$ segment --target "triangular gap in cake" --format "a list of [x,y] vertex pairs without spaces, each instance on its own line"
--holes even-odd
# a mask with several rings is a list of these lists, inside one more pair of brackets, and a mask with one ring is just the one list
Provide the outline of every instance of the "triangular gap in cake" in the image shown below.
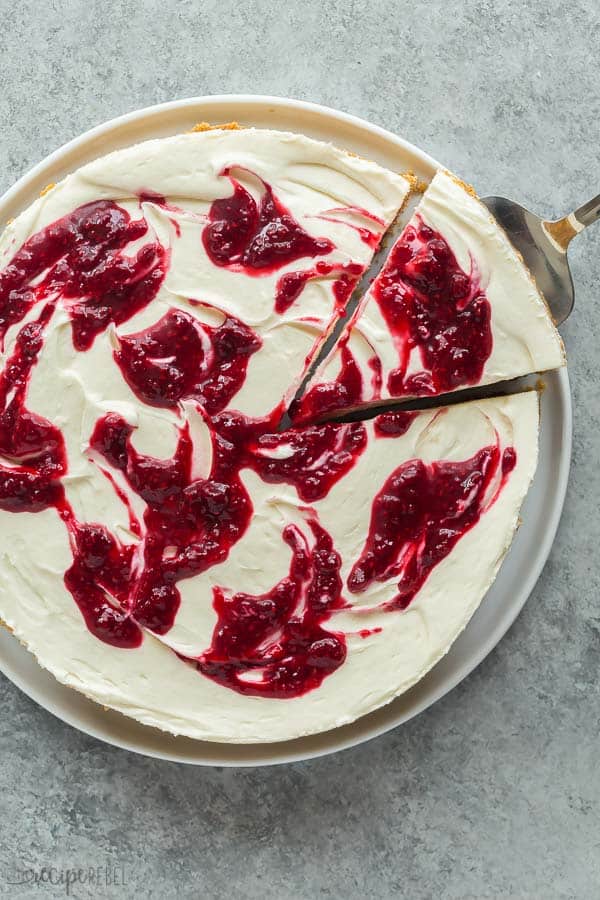
[[411,416],[419,413],[444,409],[465,404],[496,400],[526,393],[537,393],[540,398],[547,386],[544,380],[537,376],[521,376],[516,378],[497,383],[462,389],[432,397],[417,397],[409,399],[400,398],[367,402],[339,410],[333,410],[302,419],[282,418],[277,431],[282,435],[288,432],[300,432],[304,429],[328,425],[340,425],[354,423],[366,423],[385,415]]

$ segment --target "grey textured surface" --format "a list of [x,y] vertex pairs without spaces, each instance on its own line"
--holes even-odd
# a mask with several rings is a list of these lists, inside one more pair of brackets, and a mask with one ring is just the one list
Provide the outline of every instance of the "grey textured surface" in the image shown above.
[[[600,895],[599,639],[600,633],[598,550],[600,527],[598,324],[600,320],[600,230],[579,238],[572,252],[578,309],[564,328],[575,400],[574,462],[565,513],[549,564],[522,615],[498,648],[465,683],[417,720],[360,748],[310,763],[255,771],[201,770],[138,758],[81,735],[42,711],[0,677],[0,895],[25,897],[64,893],[64,886],[10,886],[11,873],[23,868],[123,866],[127,886],[72,887],[72,896],[307,898],[591,898]],[[599,12],[596,0],[551,0],[406,3],[383,0],[290,0],[286,2],[139,0],[133,2],[0,0],[0,188],[5,189],[34,162],[84,129],[130,109],[177,97],[230,92],[274,93],[326,103],[386,125],[427,150],[487,192],[511,194],[543,212],[562,211],[600,190],[598,156],[600,143]]]

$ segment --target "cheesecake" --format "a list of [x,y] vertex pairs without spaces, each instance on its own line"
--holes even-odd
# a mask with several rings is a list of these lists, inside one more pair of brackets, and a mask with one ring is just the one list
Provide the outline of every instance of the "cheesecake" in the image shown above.
[[[0,240],[0,617],[52,676],[102,705],[165,731],[204,740],[239,743],[280,741],[335,728],[390,702],[422,677],[451,646],[488,590],[512,539],[537,460],[539,403],[536,391],[410,413],[392,407],[369,419],[372,399],[435,393],[561,364],[562,346],[539,295],[510,247],[463,186],[444,173],[437,175],[385,267],[337,343],[299,412],[316,418],[349,406],[365,406],[358,421],[298,423],[282,431],[280,419],[346,313],[351,292],[411,190],[411,179],[302,135],[256,129],[221,128],[150,141],[101,157],[51,187],[7,227]],[[434,268],[440,285],[452,287],[453,306],[444,312],[444,291],[431,291],[430,340],[421,330],[425,290]],[[455,338],[453,355],[438,341],[441,321]],[[424,282],[414,273],[417,262],[430,272]]]
[[478,385],[484,385],[561,367],[565,363],[564,348],[545,301],[523,261],[496,220],[468,186],[446,171],[438,171],[390,252],[385,265],[353,313],[341,339],[319,366],[295,414],[299,418],[397,398],[434,396]]

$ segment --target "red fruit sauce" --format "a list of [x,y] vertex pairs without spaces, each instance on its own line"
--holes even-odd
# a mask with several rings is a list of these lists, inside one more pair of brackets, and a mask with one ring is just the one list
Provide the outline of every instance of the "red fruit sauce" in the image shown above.
[[350,410],[361,402],[363,394],[363,381],[361,373],[348,344],[348,334],[339,341],[337,348],[340,361],[340,369],[338,375],[334,381],[317,383],[301,397],[300,401],[294,404],[291,410],[292,419],[295,425],[317,420],[327,415],[344,410]]
[[[398,352],[399,366],[388,374],[387,387],[390,396],[416,396],[435,395],[478,383],[492,350],[491,308],[475,272],[468,275],[463,271],[443,236],[425,225],[418,214],[391,250],[386,265],[373,284],[372,294],[382,313]],[[316,384],[307,392],[294,416],[294,422],[303,421],[323,412],[340,411],[359,403],[367,397],[373,402],[381,397],[381,365],[377,356],[368,362],[373,370],[370,388],[365,392],[362,373],[348,347],[347,339],[339,344],[340,370],[335,382]],[[410,357],[416,348],[424,369],[408,374]]]
[[274,194],[271,187],[252,173],[247,173],[261,183],[262,194],[258,203],[251,194],[231,173],[234,167],[224,169],[221,174],[229,179],[233,188],[232,195],[213,201],[209,213],[209,223],[204,230],[202,238],[205,250],[212,262],[217,266],[226,267],[254,276],[268,274],[285,265],[304,257],[314,257],[328,254],[334,249],[334,244],[326,238],[313,238],[301,227],[288,210]]
[[157,293],[168,266],[168,252],[158,242],[148,242],[128,257],[124,252],[127,245],[146,236],[149,227],[144,219],[132,220],[126,211],[111,201],[104,200],[85,204],[42,229],[27,240],[0,274],[0,339],[4,339],[8,327],[22,320],[32,306],[44,299],[59,296],[71,317],[75,350],[88,350],[97,335],[106,329],[110,323],[121,324],[152,301]]
[[[323,629],[322,625],[334,611],[346,605],[341,594],[342,584],[340,576],[341,558],[335,550],[330,535],[313,519],[308,520],[315,544],[310,548],[306,538],[296,526],[288,525],[283,532],[283,539],[293,551],[288,575],[266,593],[258,596],[241,593],[231,595],[221,588],[214,588],[214,605],[218,618],[210,647],[196,662],[197,669],[219,683],[245,694],[285,698],[300,695],[319,686],[324,678],[338,668],[346,658],[345,637]],[[246,673],[260,673],[260,680],[243,679]]]
[[260,348],[262,342],[251,329],[233,317],[227,317],[219,327],[213,327],[200,323],[194,316],[179,309],[172,309],[154,325],[139,333],[119,337],[119,347],[114,355],[125,380],[138,398],[149,405],[175,408],[180,400],[191,399],[198,401],[209,414],[221,411],[242,386],[245,379],[248,358]]
[[335,302],[335,310],[338,315],[343,315],[346,303],[350,296],[360,276],[364,270],[364,266],[358,263],[336,264],[319,261],[312,269],[288,272],[281,276],[277,283],[275,301],[275,311],[281,314],[287,311],[299,297],[304,287],[309,280],[324,278],[333,273],[338,276],[333,282],[333,290]]
[[[482,377],[484,366],[492,351],[491,308],[474,270],[469,274],[463,272],[444,237],[429,227],[417,215],[394,246],[385,267],[374,283],[372,291],[398,350],[399,366],[389,374],[387,385],[390,395],[431,395],[451,391],[463,386],[477,383]],[[423,366],[422,371],[407,375],[411,350],[418,348]]]
[[[348,579],[348,588],[353,593],[361,593],[374,582],[398,578],[397,595],[385,605],[389,610],[405,610],[423,585],[432,569],[449,554],[459,539],[478,522],[482,514],[494,500],[516,462],[515,450],[507,448],[502,455],[497,445],[483,448],[470,459],[459,462],[440,461],[427,464],[418,459],[405,462],[390,475],[374,499],[368,536],[360,557],[354,565]],[[490,487],[495,476],[499,476],[500,483],[490,498]]]

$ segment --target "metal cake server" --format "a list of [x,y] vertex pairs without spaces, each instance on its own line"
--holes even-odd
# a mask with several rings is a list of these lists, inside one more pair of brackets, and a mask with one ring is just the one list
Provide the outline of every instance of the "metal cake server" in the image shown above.
[[567,256],[567,249],[572,239],[586,227],[600,219],[600,194],[558,221],[546,221],[512,200],[495,196],[483,198],[483,202],[506,232],[513,245],[522,256],[547,302],[556,324],[560,325],[571,313],[574,303],[574,289]]

